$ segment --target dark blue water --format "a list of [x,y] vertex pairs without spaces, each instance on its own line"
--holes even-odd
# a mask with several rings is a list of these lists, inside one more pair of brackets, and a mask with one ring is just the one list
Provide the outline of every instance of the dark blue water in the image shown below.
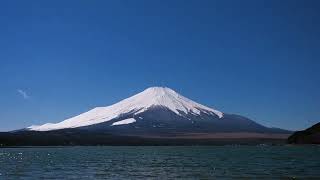
[[166,147],[70,147],[38,148],[10,148],[0,149],[0,179],[112,179],[139,179],[143,178],[156,179],[214,179],[212,178],[227,179],[259,179],[263,178],[268,179],[291,178],[311,178],[320,179],[320,146],[215,146],[207,147],[201,146],[177,147],[170,146]]

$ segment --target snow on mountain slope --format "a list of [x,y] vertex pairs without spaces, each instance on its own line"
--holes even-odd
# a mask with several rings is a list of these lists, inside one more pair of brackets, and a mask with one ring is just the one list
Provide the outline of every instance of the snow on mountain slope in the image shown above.
[[119,125],[121,125],[133,123],[137,121],[133,118],[128,118],[130,119],[127,119],[119,121],[112,123],[112,126]]
[[152,87],[145,90],[144,91],[110,106],[104,107],[98,107],[79,115],[55,124],[49,123],[43,125],[37,126],[32,126],[28,127],[29,130],[40,131],[46,131],[62,129],[69,128],[74,128],[92,125],[104,122],[109,121],[118,117],[123,114],[130,113],[138,114],[143,112],[155,106],[159,106],[164,107],[170,110],[180,116],[183,116],[190,113],[196,115],[200,115],[200,113],[204,113],[217,116],[222,119],[223,113],[214,109],[205,106],[197,103],[177,93],[173,90],[169,88],[163,87]]

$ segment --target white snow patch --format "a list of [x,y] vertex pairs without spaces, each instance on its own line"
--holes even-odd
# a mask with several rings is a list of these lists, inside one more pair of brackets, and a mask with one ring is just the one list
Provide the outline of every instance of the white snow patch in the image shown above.
[[123,120],[115,122],[110,126],[122,125],[129,124],[136,122],[137,121],[133,118],[130,118],[128,119]]
[[196,115],[200,115],[200,113],[204,113],[213,115],[217,115],[219,118],[223,118],[223,113],[214,109],[205,106],[197,103],[177,93],[173,90],[169,88],[163,87],[154,87],[146,89],[142,92],[130,97],[110,106],[104,107],[98,107],[79,115],[54,124],[50,123],[38,126],[31,126],[27,128],[35,131],[46,131],[69,128],[74,128],[96,124],[109,121],[120,116],[121,114],[125,114],[130,112],[134,112],[134,114],[138,114],[147,110],[155,106],[159,106],[164,107],[172,111],[178,115],[182,116],[189,113]]

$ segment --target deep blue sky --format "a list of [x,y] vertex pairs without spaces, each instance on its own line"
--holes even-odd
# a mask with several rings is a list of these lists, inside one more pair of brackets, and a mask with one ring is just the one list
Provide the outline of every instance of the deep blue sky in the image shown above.
[[200,1],[183,0],[107,1],[49,1],[1,0],[0,8],[0,131],[12,130],[35,124],[60,121],[88,110],[96,106],[106,106],[139,92],[150,86],[167,86],[196,101],[215,108],[224,112],[241,114],[265,125],[295,130],[305,128],[320,121],[320,6],[319,1],[268,0]]

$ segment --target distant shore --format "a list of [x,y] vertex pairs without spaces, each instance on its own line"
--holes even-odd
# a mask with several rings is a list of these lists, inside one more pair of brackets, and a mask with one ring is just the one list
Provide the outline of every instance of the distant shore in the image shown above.
[[14,133],[0,133],[0,147],[17,147],[40,146],[47,146],[45,147],[54,146],[169,146],[212,145],[231,145],[236,144],[243,145],[247,145],[270,144],[268,145],[286,144],[287,138],[290,134],[274,134],[252,133],[192,133],[172,135],[168,136],[155,134],[153,135],[118,135],[103,133],[91,133],[80,131],[64,131],[38,132],[24,131],[26,132]]

